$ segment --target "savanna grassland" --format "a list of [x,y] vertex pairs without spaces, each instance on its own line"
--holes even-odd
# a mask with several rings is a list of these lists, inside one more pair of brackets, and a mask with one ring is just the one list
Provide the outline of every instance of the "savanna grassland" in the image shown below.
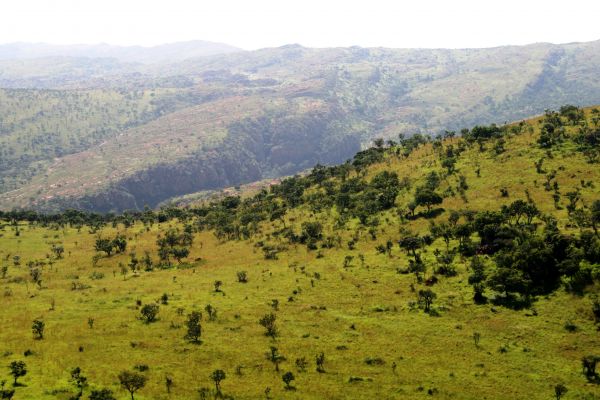
[[[218,369],[226,373],[220,384],[221,396],[239,399],[271,398],[276,399],[407,399],[432,398],[477,399],[552,399],[600,399],[598,375],[590,369],[600,355],[598,288],[600,245],[597,230],[600,220],[600,171],[597,160],[598,111],[565,107],[561,112],[502,127],[476,127],[457,136],[450,132],[438,139],[416,136],[389,143],[378,142],[348,163],[334,167],[316,167],[309,175],[284,180],[281,184],[244,199],[231,197],[187,208],[103,216],[72,212],[54,216],[4,212],[0,234],[1,297],[0,318],[0,376],[16,399],[67,399],[79,395],[75,377],[85,376],[82,399],[105,388],[117,399],[131,396],[118,382],[121,371],[131,371],[146,378],[145,386],[133,393],[136,399],[192,399],[218,396],[211,374]],[[27,372],[13,389],[9,366],[14,361],[25,361]],[[190,315],[201,311],[201,334],[197,342],[189,335]],[[43,321],[43,337],[31,329],[34,320]],[[142,311],[157,308],[156,318],[143,318]],[[289,371],[294,377],[288,389],[281,377]],[[274,326],[265,321],[273,314]]]

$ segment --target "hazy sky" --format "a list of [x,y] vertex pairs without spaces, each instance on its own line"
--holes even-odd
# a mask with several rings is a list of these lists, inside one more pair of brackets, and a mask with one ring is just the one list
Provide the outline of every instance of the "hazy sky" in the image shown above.
[[315,47],[344,46],[429,47],[486,47],[507,44],[522,44],[543,41],[558,43],[600,39],[600,1],[596,0],[481,0],[477,1],[467,0],[368,0],[364,1],[312,0],[103,0],[3,0],[0,4],[0,43],[20,41],[64,44],[81,43],[95,43],[155,45],[168,42],[199,39],[229,43],[247,49],[276,46],[292,43]]

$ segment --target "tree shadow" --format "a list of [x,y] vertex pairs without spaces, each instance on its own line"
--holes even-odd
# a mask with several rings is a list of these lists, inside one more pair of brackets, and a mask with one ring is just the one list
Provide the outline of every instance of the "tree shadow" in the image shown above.
[[404,217],[408,220],[416,220],[420,218],[429,219],[434,218],[440,215],[445,212],[445,208],[436,208],[428,211],[421,211],[413,215],[407,215]]
[[532,299],[529,297],[524,297],[516,296],[512,294],[507,294],[509,295],[495,297],[492,301],[492,304],[496,305],[501,306],[515,310],[522,310],[531,307],[532,303]]

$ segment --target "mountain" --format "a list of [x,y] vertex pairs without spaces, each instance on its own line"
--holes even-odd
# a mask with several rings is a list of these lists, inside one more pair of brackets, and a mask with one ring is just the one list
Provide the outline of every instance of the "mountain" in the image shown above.
[[0,208],[33,207],[44,210],[57,210],[72,207],[101,211],[115,211],[153,207],[175,196],[294,174],[318,164],[332,164],[342,162],[378,137],[398,141],[398,134],[436,134],[480,124],[502,124],[566,104],[585,105],[600,103],[600,41],[559,45],[545,43],[522,46],[455,50],[433,49],[339,48],[316,49],[293,45],[152,64],[132,64],[112,59],[60,57],[0,61],[0,153]]
[[30,211],[0,212],[0,277],[2,297],[0,340],[4,377],[11,380],[0,388],[2,397],[19,399],[130,398],[123,377],[136,377],[135,399],[291,399],[490,399],[552,399],[597,399],[600,392],[598,331],[600,322],[600,107],[581,109],[565,106],[556,111],[506,126],[472,126],[459,137],[449,133],[437,140],[418,135],[389,144],[380,142],[352,156],[350,162],[328,167],[318,166],[303,176],[289,178],[258,193],[224,197],[187,208],[169,208],[112,215],[69,210],[61,214],[41,214]]
[[181,61],[185,59],[238,52],[243,50],[226,44],[197,40],[195,41],[177,42],[148,47],[138,46],[119,46],[104,44],[55,45],[43,43],[13,43],[0,45],[0,60],[19,60],[54,57],[90,58],[110,58],[127,63],[140,63],[149,64],[153,63]]

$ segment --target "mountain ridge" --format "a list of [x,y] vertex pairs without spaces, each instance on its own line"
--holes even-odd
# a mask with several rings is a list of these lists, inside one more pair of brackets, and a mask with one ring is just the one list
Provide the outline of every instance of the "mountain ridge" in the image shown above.
[[[313,49],[295,45],[190,59],[165,65],[133,65],[96,59],[50,63],[42,59],[0,63],[0,100],[6,110],[0,116],[0,208],[41,206],[58,209],[90,203],[99,210],[110,210],[111,204],[122,204],[115,199],[131,199],[130,203],[117,206],[113,211],[158,204],[171,198],[189,193],[293,174],[310,167],[316,162],[329,162],[323,155],[338,150],[334,163],[351,157],[360,146],[366,146],[375,138],[396,139],[398,134],[435,133],[478,125],[519,120],[565,104],[582,106],[600,103],[600,41],[567,45],[536,45],[464,50],[395,50],[359,48]],[[261,174],[233,180],[225,177],[235,176],[235,171],[223,168],[213,150],[218,145],[223,158],[236,159]],[[160,183],[166,175],[176,173],[180,180],[176,189]],[[245,142],[239,138],[249,138],[263,147],[254,151],[236,147]],[[167,145],[164,152],[143,150],[157,138]],[[222,178],[217,185],[201,185],[205,172]],[[143,182],[149,187],[164,188],[156,193],[135,189]],[[59,192],[74,187],[73,197],[60,197]],[[60,166],[63,161],[80,159],[68,169]],[[100,164],[86,162],[84,155],[93,154]],[[286,163],[285,154],[304,154]],[[53,198],[52,204],[43,203],[40,193]],[[307,136],[323,148],[305,145]],[[52,98],[56,105],[47,108],[44,98]],[[103,198],[102,204],[80,199]],[[222,123],[202,123],[202,118]],[[129,160],[142,160],[133,166]],[[101,147],[112,150],[103,154]]]

